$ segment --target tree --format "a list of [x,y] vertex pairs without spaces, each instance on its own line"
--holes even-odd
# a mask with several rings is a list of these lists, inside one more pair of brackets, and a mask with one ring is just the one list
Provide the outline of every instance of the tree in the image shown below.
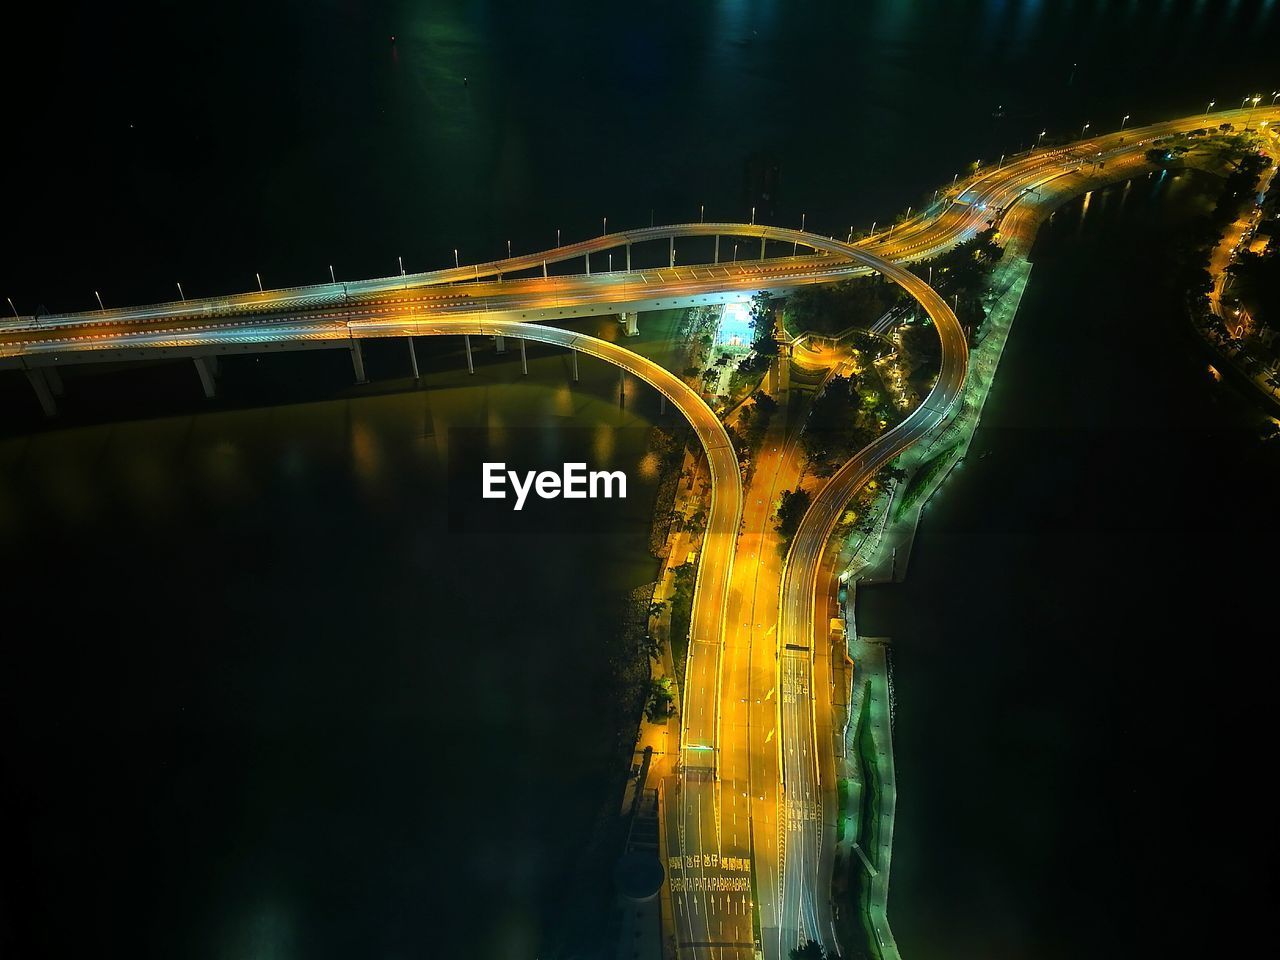
[[752,297],[751,317],[755,335],[752,346],[753,353],[762,357],[774,356],[778,349],[774,334],[774,315],[771,296],[765,291],[760,291]]
[[646,719],[654,723],[663,723],[672,715],[674,702],[674,694],[672,690],[672,680],[668,677],[651,678],[649,696],[644,710]]
[[804,945],[792,948],[790,952],[790,957],[794,960],[826,960],[826,955],[821,945],[815,941],[809,940]]
[[802,489],[798,489],[791,491],[784,491],[781,496],[780,503],[777,513],[778,523],[778,529],[786,544],[789,544],[798,529],[800,523],[810,504],[810,495]]

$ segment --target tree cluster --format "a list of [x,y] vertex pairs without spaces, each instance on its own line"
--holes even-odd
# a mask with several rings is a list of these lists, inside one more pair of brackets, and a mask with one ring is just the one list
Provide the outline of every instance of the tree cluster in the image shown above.
[[802,446],[814,472],[819,476],[829,476],[854,453],[872,441],[878,433],[873,424],[879,415],[886,412],[879,409],[880,396],[872,389],[859,392],[857,380],[844,377],[833,377],[823,394],[814,401],[801,441]]
[[784,491],[781,496],[777,516],[777,524],[779,532],[783,538],[784,544],[788,546],[798,529],[800,523],[810,504],[811,497],[803,488],[790,491]]
[[826,335],[835,335],[851,327],[869,327],[905,295],[899,286],[877,275],[846,280],[833,284],[810,285],[797,290],[789,297],[784,315],[785,329],[794,336],[810,331]]

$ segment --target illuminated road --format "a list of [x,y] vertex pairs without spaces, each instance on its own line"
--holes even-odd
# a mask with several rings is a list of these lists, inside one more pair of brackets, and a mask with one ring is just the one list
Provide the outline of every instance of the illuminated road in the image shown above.
[[784,774],[787,822],[779,955],[801,940],[814,939],[835,947],[828,900],[829,878],[823,883],[822,795],[819,782],[812,665],[815,645],[826,643],[826,618],[816,607],[826,610],[826,597],[818,595],[817,582],[827,544],[844,507],[877,471],[951,415],[961,394],[968,368],[968,339],[953,312],[927,284],[900,266],[889,266],[884,272],[920,301],[934,323],[942,343],[941,366],[937,381],[922,403],[900,423],[848,460],[816,495],[792,542],[783,571],[779,633],[782,684],[792,693],[784,702]]
[[[779,676],[791,695],[785,698],[782,718],[786,815],[781,902],[782,921],[777,944],[764,943],[766,956],[785,958],[790,947],[810,939],[820,941],[830,954],[838,951],[830,905],[831,855],[834,844],[835,789],[829,699],[813,696],[815,652],[825,653],[831,577],[822,577],[824,553],[843,509],[880,468],[928,433],[951,412],[967,367],[967,343],[963,332],[935,293],[924,284],[886,271],[926,306],[942,341],[942,363],[938,380],[922,405],[900,424],[854,455],[817,494],[793,539],[784,567],[778,641],[781,654]],[[1108,180],[1105,164],[1129,163],[1147,150],[1154,139],[1227,121],[1241,124],[1248,111],[1226,111],[1209,121],[1199,116],[1095,138],[1064,149],[1035,152],[978,175],[955,194],[963,205],[984,211],[1013,209],[1015,217],[1037,202],[1037,187],[1071,172]],[[885,238],[868,246],[897,262],[931,256],[975,233],[975,226],[953,218],[956,204],[945,214],[896,227],[897,239]],[[892,944],[892,933],[881,916],[874,931],[880,944]],[[1280,112],[1256,110],[1252,120],[1274,122]],[[888,864],[876,879],[887,896]]]
[[[758,224],[700,223],[627,230],[521,257],[409,276],[295,288],[142,307],[10,320],[0,324],[0,367],[27,369],[106,359],[232,354],[277,344],[354,346],[362,339],[427,335],[506,336],[559,345],[615,363],[661,390],[688,417],[707,452],[712,474],[712,500],[697,581],[684,689],[679,797],[667,806],[668,874],[681,954],[723,960],[752,957],[756,950],[780,960],[799,939],[815,938],[836,950],[829,903],[830,837],[823,832],[831,811],[830,746],[817,736],[831,704],[812,695],[814,642],[826,643],[825,590],[819,590],[823,555],[838,514],[877,469],[940,424],[954,408],[964,383],[968,352],[964,331],[941,297],[898,263],[931,257],[980,232],[1001,211],[1036,202],[1038,186],[1072,172],[1142,154],[1152,139],[1209,124],[1199,116],[1013,157],[957,185],[915,217],[855,244],[811,233]],[[942,340],[941,373],[922,406],[844,465],[816,496],[781,569],[760,559],[773,503],[748,503],[746,514],[736,456],[715,414],[679,377],[615,344],[541,324],[581,316],[719,302],[763,289],[780,292],[807,284],[830,282],[877,270],[903,286],[930,314]],[[617,260],[635,243],[669,243],[691,237],[738,237],[762,259],[586,273],[586,258],[612,250]],[[787,477],[795,450],[784,447],[761,455],[759,476]],[[805,247],[809,254],[764,259],[764,241]],[[548,276],[547,264],[583,258],[584,274]],[[1223,111],[1212,122],[1243,122],[1244,111]],[[745,556],[754,563],[735,581],[733,570]],[[1280,112],[1257,109],[1253,120],[1276,119]]]

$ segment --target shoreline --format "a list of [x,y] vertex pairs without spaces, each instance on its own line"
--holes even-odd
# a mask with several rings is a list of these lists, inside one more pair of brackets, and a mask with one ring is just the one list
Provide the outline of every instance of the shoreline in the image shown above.
[[[842,753],[836,758],[838,793],[858,798],[857,804],[838,804],[837,844],[832,871],[832,902],[847,907],[849,891],[857,886],[857,912],[868,948],[881,960],[900,960],[888,915],[888,892],[897,791],[892,745],[891,637],[860,637],[856,625],[856,586],[904,581],[924,510],[954,469],[962,465],[974,437],[1033,267],[1029,255],[1041,226],[1055,210],[1079,195],[1133,178],[1149,166],[1143,161],[1099,182],[1076,171],[1053,178],[1059,182],[1035,207],[1010,207],[999,224],[1002,231],[1012,215],[1012,230],[1003,244],[1004,253],[989,282],[995,296],[980,342],[971,349],[971,371],[958,413],[924,442],[903,454],[894,465],[907,468],[906,476],[874,499],[871,510],[880,512],[871,532],[861,537],[846,532],[836,554],[836,569],[847,593],[840,609],[848,669],[837,692],[847,706],[833,702],[834,719],[843,731],[838,740]],[[907,506],[899,507],[901,492],[908,490],[913,479],[924,471],[933,470]],[[888,729],[874,722],[870,734],[862,716],[872,708],[888,715]],[[874,846],[867,850],[861,830],[849,827],[869,822],[876,827]],[[869,735],[873,743],[869,761],[861,741]]]

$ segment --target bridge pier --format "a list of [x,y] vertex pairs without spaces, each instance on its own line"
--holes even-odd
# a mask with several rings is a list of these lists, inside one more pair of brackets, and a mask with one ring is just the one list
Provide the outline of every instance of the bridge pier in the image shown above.
[[631,337],[639,335],[638,324],[638,310],[624,311],[620,318],[625,326],[625,335]]
[[368,379],[365,370],[361,345],[359,340],[352,338],[350,349],[356,381],[358,383],[367,383]]
[[506,350],[505,343],[504,335],[495,335],[494,339],[495,345],[495,352],[499,354],[504,354]]
[[43,373],[39,368],[28,368],[23,371],[35,392],[40,403],[43,412],[46,417],[53,417],[56,413],[56,406],[55,402]]
[[666,409],[666,397],[665,393],[660,393],[660,415],[665,415]]
[[588,251],[585,255],[585,273],[588,277],[591,273],[590,264],[590,252]]
[[42,368],[45,379],[54,397],[61,397],[64,393],[64,386],[56,367],[51,366]]
[[627,243],[625,247],[626,257],[626,269],[629,273],[632,269],[631,262],[631,244]]
[[572,364],[573,378],[574,382],[579,382],[578,357],[578,352],[576,348],[571,348],[572,356]]
[[526,348],[526,339],[522,337],[519,339],[520,347],[522,371],[523,375],[528,375],[528,370]]
[[411,365],[413,378],[416,381],[420,379],[419,369],[416,355],[416,351],[413,336],[406,337]]
[[720,236],[716,235],[714,238],[714,258],[713,262],[717,264],[719,263],[720,240]]
[[474,369],[470,338],[469,334],[464,334],[464,343],[467,363],[468,373],[470,374],[474,374]]
[[215,375],[210,363],[211,358],[199,357],[194,357],[193,362],[199,377],[204,394],[207,400],[216,397],[216,388]]
[[674,235],[669,238],[669,266],[674,268],[675,262],[674,239]]
[[766,241],[764,236],[761,237],[760,256],[760,260],[765,260],[765,251]]

